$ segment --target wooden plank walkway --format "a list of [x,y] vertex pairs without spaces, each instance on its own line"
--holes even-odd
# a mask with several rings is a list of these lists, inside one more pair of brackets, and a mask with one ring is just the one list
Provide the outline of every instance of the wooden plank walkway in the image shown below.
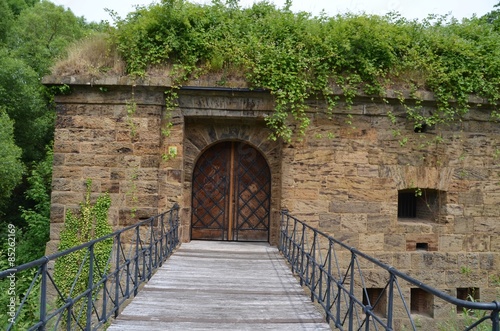
[[246,243],[207,241],[192,241],[181,246],[156,273],[107,330],[112,331],[163,330],[283,330],[291,331],[308,330],[331,330],[316,307],[312,304],[276,248],[264,243]]

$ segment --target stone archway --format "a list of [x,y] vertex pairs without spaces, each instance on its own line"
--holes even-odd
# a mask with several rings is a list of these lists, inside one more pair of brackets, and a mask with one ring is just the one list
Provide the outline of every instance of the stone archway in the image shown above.
[[[183,200],[186,207],[183,219],[183,241],[191,240],[191,223],[193,216],[192,206],[193,180],[196,165],[203,153],[219,143],[226,142],[236,142],[242,146],[248,146],[252,148],[262,156],[262,160],[269,166],[270,180],[270,207],[268,231],[268,239],[271,244],[277,244],[279,232],[279,219],[281,176],[281,144],[268,140],[269,132],[263,121],[251,120],[205,120],[185,118],[184,159]],[[229,239],[227,232],[222,239],[237,240],[234,236]],[[251,238],[241,240],[252,240]]]

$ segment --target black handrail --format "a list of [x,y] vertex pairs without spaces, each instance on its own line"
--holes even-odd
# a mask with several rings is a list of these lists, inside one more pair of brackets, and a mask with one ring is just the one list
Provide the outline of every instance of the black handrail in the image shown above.
[[[108,235],[34,261],[0,272],[0,280],[9,277],[15,277],[24,272],[32,272],[32,281],[23,298],[17,308],[14,316],[9,317],[7,330],[23,329],[30,330],[97,330],[109,322],[112,317],[117,317],[125,302],[136,295],[141,284],[149,280],[156,269],[160,267],[179,245],[179,207],[176,203],[172,208],[166,212],[134,224]],[[53,276],[53,267],[59,258],[84,250],[85,256],[78,266],[79,270],[73,282],[73,287],[69,293],[64,293]],[[39,310],[39,319],[33,325],[16,327],[16,323],[24,322],[19,318],[28,308],[27,301],[34,296],[40,304],[34,308]],[[99,265],[96,261],[97,254],[94,250],[97,244],[113,241],[111,253],[105,266]],[[80,276],[88,277],[85,291],[74,291],[74,286]],[[84,268],[88,268],[88,275],[81,274]]]
[[[340,330],[394,330],[395,319],[401,325],[412,330],[417,330],[416,322],[399,284],[400,279],[453,305],[459,306],[470,311],[484,311],[485,316],[464,327],[464,331],[472,330],[483,323],[491,323],[491,331],[500,331],[500,302],[477,302],[458,299],[423,283],[392,267],[318,230],[290,215],[287,210],[282,210],[281,215],[281,225],[279,249],[290,264],[293,272],[299,277],[301,284],[306,286],[311,294],[311,300],[319,303],[323,309],[327,320]],[[372,303],[370,300],[365,282],[363,264],[368,261],[386,272],[386,280],[384,289]],[[387,306],[383,314],[376,310],[377,306],[384,305],[387,300]],[[355,293],[362,293],[365,298],[359,299]],[[394,311],[399,300],[399,311]],[[386,300],[381,300],[382,296],[386,296]]]

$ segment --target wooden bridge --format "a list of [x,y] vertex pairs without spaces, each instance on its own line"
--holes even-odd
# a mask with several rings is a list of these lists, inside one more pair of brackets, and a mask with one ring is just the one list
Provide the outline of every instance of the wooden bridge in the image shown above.
[[184,244],[167,260],[132,301],[113,322],[107,331],[161,330],[332,330],[308,297],[276,248],[264,243],[225,242],[219,241],[193,241]]
[[[479,327],[494,331],[500,331],[500,302],[473,302],[459,299],[433,288],[318,230],[283,211],[280,231],[279,250],[266,243],[215,241],[193,241],[179,246],[179,206],[175,205],[171,210],[76,247],[0,272],[0,281],[11,283],[18,277],[33,275],[32,281],[19,304],[9,307],[8,315],[0,315],[0,323],[7,330],[71,330],[94,331],[106,329],[110,331],[159,330],[330,330],[330,326],[340,330],[433,330],[437,324],[432,321],[420,328],[402,286],[418,288],[432,295],[434,299],[480,313],[470,324],[456,327],[468,331]],[[59,278],[52,276],[51,267],[63,258],[76,253],[80,264],[70,289],[65,288]],[[371,264],[386,283],[377,296],[372,296],[361,266]],[[96,256],[103,246],[112,244],[109,260],[104,265]],[[22,320],[26,316],[33,316],[31,321]],[[300,284],[309,290],[308,296]]]

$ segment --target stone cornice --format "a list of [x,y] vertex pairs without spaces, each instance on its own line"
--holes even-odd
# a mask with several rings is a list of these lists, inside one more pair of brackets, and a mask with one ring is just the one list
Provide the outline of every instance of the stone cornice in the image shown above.
[[[45,85],[95,86],[130,86],[153,87],[168,87],[173,85],[173,81],[171,77],[165,76],[157,76],[138,78],[132,78],[129,76],[113,76],[97,77],[89,75],[57,76],[52,75],[43,77],[42,82]],[[222,85],[215,79],[205,77],[195,80],[191,80],[182,86],[186,89],[210,91],[234,91],[238,92],[251,91],[265,91],[261,89],[250,89],[246,81],[242,80],[228,80]],[[409,100],[419,100],[425,102],[433,103],[436,101],[434,93],[426,90],[422,90],[414,91],[406,90],[386,89],[384,95],[369,95],[359,90],[357,96],[363,98],[384,98],[390,100],[398,100],[402,99]],[[488,105],[488,100],[474,95],[470,95],[469,100],[470,105]],[[343,95],[342,89],[337,86],[332,86],[334,95]]]

